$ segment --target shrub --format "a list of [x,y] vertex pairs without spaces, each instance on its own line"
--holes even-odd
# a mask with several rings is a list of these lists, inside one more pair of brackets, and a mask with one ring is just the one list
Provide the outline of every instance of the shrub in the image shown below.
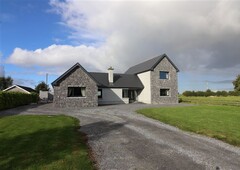
[[178,102],[181,103],[183,102],[182,98],[178,98]]
[[183,92],[183,96],[190,97],[195,96],[193,97],[198,97],[198,96],[202,97],[217,96],[225,96],[223,97],[230,96],[240,96],[240,92],[236,91],[228,91],[230,92],[224,91],[220,91],[214,92],[208,89],[207,91],[187,91]]
[[37,103],[38,101],[38,94],[34,93],[29,94],[17,92],[0,92],[0,110],[2,110],[12,108],[23,105],[26,105],[32,103]]

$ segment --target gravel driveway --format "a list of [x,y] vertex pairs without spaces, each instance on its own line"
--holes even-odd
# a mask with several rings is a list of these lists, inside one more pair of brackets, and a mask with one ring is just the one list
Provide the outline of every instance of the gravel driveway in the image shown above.
[[[154,120],[145,117],[134,112],[137,109],[147,107],[151,107],[151,105],[138,104],[103,106],[94,108],[78,109],[63,109],[55,108],[50,104],[38,106],[34,105],[22,107],[5,111],[0,113],[0,114],[64,114],[73,116],[79,118],[81,122],[81,131],[85,132],[89,138],[89,143],[95,155],[100,169],[119,169],[123,170],[132,169],[145,170],[168,169],[195,169],[213,169],[240,170],[240,148],[232,146],[217,140],[202,136],[182,131],[176,128]],[[161,107],[165,107],[168,105],[157,105]]]

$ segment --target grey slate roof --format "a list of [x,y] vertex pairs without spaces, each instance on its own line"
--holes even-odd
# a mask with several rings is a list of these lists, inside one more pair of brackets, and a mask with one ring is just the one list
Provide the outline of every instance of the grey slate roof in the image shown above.
[[138,76],[131,74],[121,74],[115,73],[114,75],[114,79],[113,84],[109,84],[108,77],[108,73],[103,73],[91,72],[89,73],[97,82],[99,87],[117,88],[126,88],[139,89],[143,89],[144,87],[139,78],[138,77]]
[[17,85],[15,85],[31,93],[32,92],[37,92],[35,90],[29,87]]
[[128,88],[143,89],[144,87],[139,79],[136,75],[120,74],[114,74],[114,83],[110,85],[108,81],[108,73],[107,73],[87,72],[79,63],[77,63],[74,65],[68,70],[59,77],[53,82],[52,81],[52,86],[58,86],[61,81],[67,76],[72,73],[75,69],[80,68],[91,78],[95,81],[98,87],[124,88]]
[[114,76],[114,80],[113,84],[109,84],[108,77],[108,73],[91,72],[87,72],[79,63],[77,63],[59,77],[53,82],[52,81],[52,86],[58,86],[61,81],[67,76],[72,73],[75,69],[80,68],[91,78],[95,81],[98,87],[115,88],[128,88],[139,89],[143,89],[144,87],[140,80],[136,74],[151,70],[153,70],[161,61],[165,56],[177,71],[180,71],[168,57],[166,54],[163,54],[159,56],[129,68],[125,73],[126,74],[119,74],[115,73]]
[[166,54],[162,54],[162,55],[156,57],[141,63],[129,68],[125,73],[126,74],[137,74],[142,73],[148,71],[153,71],[155,67],[159,64],[164,57],[166,57],[173,66],[177,71],[178,72],[179,70],[169,58]]
[[15,87],[20,88],[30,93],[33,92],[37,92],[35,90],[29,87],[18,85],[13,85],[9,87],[3,90],[3,91],[7,91],[13,89]]

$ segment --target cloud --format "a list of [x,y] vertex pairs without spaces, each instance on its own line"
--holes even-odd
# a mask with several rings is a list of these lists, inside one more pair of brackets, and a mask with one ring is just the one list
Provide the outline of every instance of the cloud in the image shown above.
[[209,72],[222,73],[224,69],[230,69],[235,72],[239,72],[240,58],[239,54],[240,34],[240,1],[178,1],[174,2],[160,1],[152,1],[148,2],[140,1],[114,1],[84,1],[74,0],[70,1],[52,0],[50,2],[54,12],[61,16],[61,23],[72,30],[67,37],[80,44],[76,46],[66,45],[52,45],[43,49],[38,49],[33,51],[17,48],[13,52],[9,57],[8,62],[14,64],[25,66],[38,65],[45,67],[66,68],[78,62],[88,69],[105,71],[107,67],[111,65],[120,71],[124,71],[130,66],[160,54],[165,53],[177,64],[181,71]]
[[[111,55],[107,54],[108,49],[104,48],[106,47],[97,48],[90,46],[81,45],[76,47],[68,45],[55,45],[55,44],[43,49],[37,49],[33,51],[23,49],[19,48],[15,48],[13,52],[7,61],[8,63],[17,64],[21,66],[28,66],[26,67],[38,66],[47,67],[49,71],[53,69],[50,68],[55,67],[60,67],[64,68],[69,67],[73,65],[77,62],[79,62],[84,66],[85,66],[89,69],[106,70],[107,68],[103,67],[108,64],[112,63]],[[57,69],[52,70],[56,71]],[[103,63],[104,60],[104,65]]]
[[37,83],[35,80],[24,79],[18,78],[14,78],[13,83],[13,84],[26,86],[29,87],[33,87],[34,88]]
[[205,81],[207,82],[215,84],[228,84],[233,82],[233,80],[223,80],[221,81]]

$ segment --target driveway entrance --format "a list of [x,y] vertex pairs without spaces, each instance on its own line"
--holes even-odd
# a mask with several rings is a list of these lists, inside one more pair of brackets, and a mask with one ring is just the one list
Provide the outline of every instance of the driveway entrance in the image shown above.
[[[95,155],[99,168],[104,170],[113,169],[126,170],[130,169],[132,170],[139,169],[137,170],[178,169],[188,169],[192,170],[205,169],[210,169],[214,170],[217,168],[229,170],[240,170],[240,147],[234,147],[223,142],[196,134],[185,132],[176,128],[154,120],[145,117],[134,112],[137,109],[148,107],[157,107],[157,105],[135,104],[105,106],[90,108],[71,109],[67,108],[65,109],[55,108],[50,104],[33,107],[34,106],[27,106],[0,112],[0,114],[55,114],[62,114],[74,116],[80,120],[81,127],[80,130],[88,135],[89,143]],[[160,107],[171,107],[175,105],[158,105]],[[185,105],[177,105],[181,106]]]

